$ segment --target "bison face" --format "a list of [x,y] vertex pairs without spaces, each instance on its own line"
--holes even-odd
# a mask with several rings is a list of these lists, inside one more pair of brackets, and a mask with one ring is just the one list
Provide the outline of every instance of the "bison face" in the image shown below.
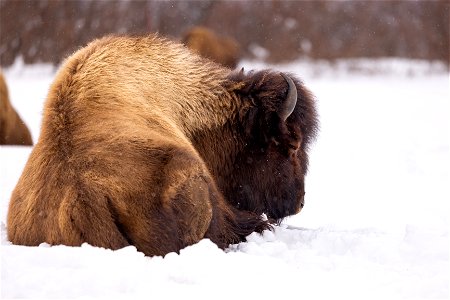
[[317,129],[317,116],[312,95],[305,88],[300,82],[291,76],[267,71],[246,75],[242,72],[234,76],[234,80],[241,83],[240,87],[236,92],[245,103],[239,117],[242,126],[243,146],[239,152],[234,163],[233,171],[229,179],[231,183],[230,187],[227,191],[229,200],[238,208],[266,214],[271,221],[280,221],[284,217],[298,213],[303,208],[305,192],[304,180],[308,163],[307,148]]

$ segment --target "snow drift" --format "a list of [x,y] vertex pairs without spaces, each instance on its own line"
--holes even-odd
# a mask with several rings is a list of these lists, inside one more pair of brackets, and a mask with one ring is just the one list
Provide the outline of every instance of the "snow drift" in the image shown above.
[[[165,257],[146,257],[131,246],[115,251],[93,247],[86,244],[81,247],[51,246],[28,247],[12,245],[7,240],[5,226],[9,198],[30,152],[30,147],[0,146],[1,268],[1,298],[89,298],[184,297],[217,298],[270,297],[314,298],[393,299],[428,298],[445,299],[449,297],[449,227],[450,105],[449,74],[439,65],[421,62],[385,60],[359,63],[340,62],[334,65],[299,62],[273,67],[281,70],[296,73],[317,96],[321,127],[319,138],[310,151],[310,170],[306,180],[306,204],[301,214],[291,217],[273,231],[249,235],[246,242],[230,246],[224,253],[208,240],[183,249],[180,254],[171,253]],[[38,136],[43,102],[56,70],[46,65],[24,66],[18,63],[4,72],[9,85],[11,101],[31,131],[35,142]],[[268,67],[256,62],[243,62],[245,69]]]

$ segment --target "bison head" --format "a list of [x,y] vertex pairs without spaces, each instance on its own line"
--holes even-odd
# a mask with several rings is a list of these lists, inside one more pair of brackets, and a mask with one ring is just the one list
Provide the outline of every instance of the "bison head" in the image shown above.
[[269,71],[245,74],[241,72],[231,74],[229,80],[234,84],[234,93],[241,101],[242,105],[238,115],[240,127],[241,147],[235,157],[229,174],[224,180],[224,193],[231,203],[237,208],[266,214],[270,221],[278,221],[287,216],[298,213],[303,208],[305,192],[304,180],[308,164],[308,146],[315,135],[318,127],[317,116],[313,96],[304,86],[301,82],[291,75]]

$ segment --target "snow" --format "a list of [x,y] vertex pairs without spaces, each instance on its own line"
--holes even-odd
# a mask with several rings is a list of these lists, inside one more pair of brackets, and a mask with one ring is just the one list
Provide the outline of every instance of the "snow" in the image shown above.
[[[449,299],[449,238],[450,102],[449,73],[440,63],[387,59],[374,61],[366,60],[338,61],[334,63],[301,61],[272,67],[297,74],[316,95],[321,123],[320,135],[310,151],[310,169],[306,181],[306,206],[300,214],[289,218],[272,232],[266,231],[263,235],[251,234],[245,243],[232,245],[224,252],[207,239],[184,249],[179,254],[171,253],[164,257],[146,257],[131,246],[115,251],[93,247],[86,244],[81,247],[53,246],[43,244],[38,247],[15,246],[7,241],[5,224],[9,198],[30,152],[30,147],[0,146],[1,298],[150,298],[232,298],[285,297],[289,299]],[[9,86],[11,101],[30,128],[35,142],[38,136],[43,102],[56,70],[48,65],[25,66],[19,62],[4,72]],[[247,61],[241,64],[247,69],[269,67],[262,63]]]

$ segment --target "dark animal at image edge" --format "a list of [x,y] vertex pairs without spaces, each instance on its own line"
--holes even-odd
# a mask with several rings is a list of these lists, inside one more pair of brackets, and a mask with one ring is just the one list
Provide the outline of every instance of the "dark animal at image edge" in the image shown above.
[[[271,228],[270,221],[278,221],[301,210],[304,202],[304,178],[307,168],[307,149],[318,128],[314,99],[301,82],[292,75],[266,70],[258,72],[233,72],[193,53],[180,44],[153,35],[146,37],[107,37],[94,41],[68,58],[60,69],[50,89],[45,105],[40,136],[28,160],[11,198],[7,220],[8,239],[14,244],[37,245],[43,242],[51,244],[80,245],[85,242],[95,246],[114,249],[132,245],[147,255],[164,255],[208,238],[222,248],[244,240],[248,234]],[[262,219],[263,212],[270,220]]]
[[204,57],[212,60],[226,67],[235,68],[239,62],[240,54],[239,45],[237,41],[230,37],[223,37],[219,36],[213,31],[205,27],[197,26],[187,31],[183,36],[182,41],[190,50]]
[[0,71],[0,145],[21,145],[28,146],[33,144],[31,135],[28,128],[22,120],[17,112],[12,105],[10,101],[9,96],[7,85],[1,70]]

